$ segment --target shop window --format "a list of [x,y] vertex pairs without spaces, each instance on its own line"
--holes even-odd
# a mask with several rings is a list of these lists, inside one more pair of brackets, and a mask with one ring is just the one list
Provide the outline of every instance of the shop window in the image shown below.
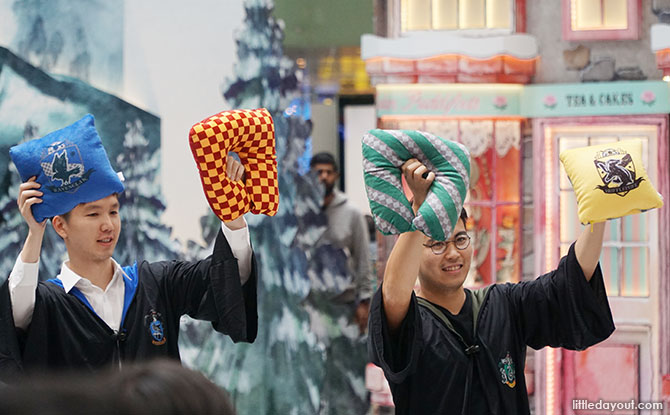
[[521,276],[521,227],[522,223],[521,172],[521,132],[519,120],[490,119],[486,120],[416,118],[412,119],[400,119],[392,117],[381,117],[381,129],[400,129],[428,131],[445,139],[463,143],[470,150],[471,162],[470,187],[465,205],[469,215],[467,229],[472,239],[474,254],[470,271],[465,284],[469,287],[477,287],[493,283],[518,282]]
[[[600,262],[608,295],[624,297],[649,297],[650,254],[651,252],[650,229],[652,225],[651,217],[656,213],[652,211],[644,214],[631,215],[607,221],[603,248]],[[577,239],[582,228],[577,216],[577,206],[574,190],[561,164],[559,182],[559,203],[560,221],[559,236],[561,256],[566,255],[570,245]],[[566,149],[617,142],[621,139],[637,138],[643,140],[643,162],[652,179],[654,169],[649,169],[649,138],[644,136],[623,136],[611,134],[565,135],[561,134],[557,138],[558,153]]]
[[437,30],[502,29],[512,32],[514,28],[514,0],[401,0],[401,31],[406,32],[426,30]]
[[640,4],[639,0],[563,0],[563,36],[565,40],[602,40],[639,39]]

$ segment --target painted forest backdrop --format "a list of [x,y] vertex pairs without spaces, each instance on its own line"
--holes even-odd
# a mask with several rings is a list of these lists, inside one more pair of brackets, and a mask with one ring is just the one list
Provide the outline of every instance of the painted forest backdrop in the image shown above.
[[[337,369],[342,381],[335,381],[327,362],[327,349],[338,341],[329,329],[315,330],[314,321],[333,322],[338,319],[309,298],[312,286],[323,287],[346,276],[344,251],[328,246],[316,248],[315,244],[327,227],[320,208],[323,191],[313,176],[305,173],[305,159],[309,156],[311,124],[303,111],[285,111],[290,102],[306,105],[299,95],[294,63],[282,54],[283,24],[272,17],[272,0],[244,0],[244,19],[236,35],[237,51],[233,77],[214,87],[222,90],[221,109],[267,107],[275,122],[281,203],[276,217],[247,215],[252,243],[259,265],[259,334],[255,344],[233,344],[228,338],[213,331],[210,325],[184,317],[180,339],[183,362],[198,369],[230,391],[240,414],[300,414],[324,412],[329,406],[326,388],[330,396],[341,395],[345,405],[354,405],[344,413],[363,413],[365,397],[363,382],[364,359]],[[15,203],[20,179],[8,156],[9,147],[66,126],[88,113],[95,115],[96,125],[114,168],[124,173],[126,190],[121,196],[123,228],[114,258],[123,265],[143,258],[151,261],[184,257],[193,261],[209,254],[219,223],[213,213],[200,218],[204,248],[200,241],[179,242],[171,236],[171,228],[160,221],[166,206],[161,190],[161,119],[91,84],[113,92],[120,82],[115,73],[121,72],[123,17],[119,7],[96,9],[98,2],[86,2],[76,10],[63,1],[30,0],[0,1],[0,14],[13,17],[16,29],[11,39],[1,39],[0,55],[0,253],[0,284],[7,278],[28,231]],[[53,278],[65,256],[64,246],[49,225],[41,255],[40,279]],[[337,347],[349,355],[361,346],[351,341]],[[8,35],[0,29],[0,37]],[[352,392],[356,399],[346,397]]]

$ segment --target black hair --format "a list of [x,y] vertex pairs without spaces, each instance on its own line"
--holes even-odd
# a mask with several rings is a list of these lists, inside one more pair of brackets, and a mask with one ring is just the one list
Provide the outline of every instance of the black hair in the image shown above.
[[235,411],[228,393],[223,389],[213,383],[198,371],[184,367],[176,360],[161,358],[125,366],[121,372],[111,372],[112,380],[106,383],[118,401],[120,413],[137,414],[155,413],[180,415],[203,414],[235,415]]
[[460,214],[460,218],[463,223],[464,227],[467,228],[468,213],[467,212],[465,208],[466,207],[463,207]]
[[329,164],[333,166],[335,172],[339,172],[338,165],[336,161],[334,156],[330,153],[326,152],[321,152],[316,154],[311,158],[310,163],[310,168],[313,168],[317,164]]
[[61,216],[67,223],[69,221],[72,211],[72,210],[69,211],[63,214],[57,216]]
[[181,366],[178,361],[163,359],[125,363],[122,371],[110,366],[96,374],[80,371],[36,372],[13,379],[11,384],[6,385],[0,384],[0,414],[29,415],[40,413],[47,413],[51,415],[87,415],[93,413],[103,415],[144,415],[150,413],[165,415],[215,414],[220,415],[235,415],[236,412],[227,391],[211,382],[200,372]]

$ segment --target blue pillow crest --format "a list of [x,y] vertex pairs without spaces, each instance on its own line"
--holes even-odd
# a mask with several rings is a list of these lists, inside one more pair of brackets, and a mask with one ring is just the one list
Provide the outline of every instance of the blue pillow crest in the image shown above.
[[43,203],[32,205],[33,215],[38,222],[70,211],[79,204],[95,201],[124,190],[123,184],[112,168],[95,126],[94,118],[90,113],[69,126],[50,133],[41,138],[28,141],[10,148],[10,157],[16,166],[23,183],[35,175],[41,186]]

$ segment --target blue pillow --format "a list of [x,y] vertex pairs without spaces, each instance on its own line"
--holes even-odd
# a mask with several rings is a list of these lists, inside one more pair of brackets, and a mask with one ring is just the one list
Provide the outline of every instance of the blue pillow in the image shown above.
[[33,176],[37,177],[36,181],[41,184],[42,198],[43,202],[32,206],[33,217],[39,222],[51,217],[67,213],[79,204],[95,201],[106,197],[114,193],[121,193],[124,189],[122,182],[112,168],[95,126],[93,116],[89,114],[71,125],[38,139],[34,139],[10,148],[10,156],[17,168],[22,181],[26,181]]

